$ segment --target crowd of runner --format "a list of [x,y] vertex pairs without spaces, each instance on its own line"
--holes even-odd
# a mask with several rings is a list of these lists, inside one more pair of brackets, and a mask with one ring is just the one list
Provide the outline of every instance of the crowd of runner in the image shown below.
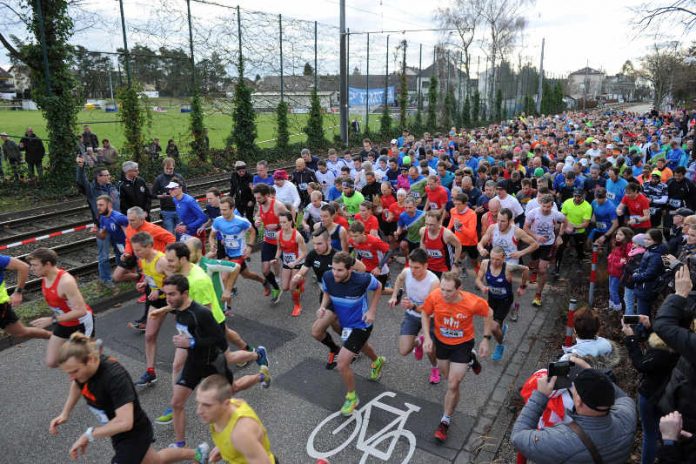
[[[434,439],[444,442],[460,397],[460,386],[467,372],[482,373],[481,358],[504,359],[509,320],[517,321],[519,306],[514,297],[533,290],[532,306],[548,311],[544,288],[569,263],[589,269],[588,250],[594,246],[607,261],[610,297],[607,310],[624,313],[626,341],[632,361],[642,376],[638,399],[643,436],[642,462],[684,462],[695,457],[689,431],[696,431],[696,337],[690,328],[695,300],[688,294],[696,277],[696,153],[693,148],[696,115],[684,112],[643,114],[601,112],[518,119],[480,129],[416,136],[407,131],[383,148],[365,139],[360,153],[330,151],[324,160],[303,149],[292,173],[258,162],[253,176],[244,160],[234,163],[229,195],[209,188],[203,209],[189,193],[172,157],[163,160],[163,172],[149,184],[139,176],[137,162],[123,162],[119,181],[112,180],[109,167],[96,163],[91,171],[83,156],[76,159],[76,181],[91,207],[98,245],[100,281],[106,286],[130,280],[142,294],[143,315],[128,326],[144,333],[146,371],[135,380],[118,362],[102,354],[92,309],[86,304],[72,275],[57,266],[57,253],[42,247],[30,253],[27,262],[0,255],[0,270],[18,273],[16,291],[10,296],[0,285],[0,327],[15,337],[47,338],[46,366],[66,371],[72,386],[62,412],[50,423],[53,434],[83,396],[99,421],[80,436],[69,451],[74,459],[96,438],[111,437],[117,463],[197,461],[280,462],[259,416],[236,393],[256,386],[271,387],[268,352],[227,325],[227,316],[235,308],[238,277],[255,281],[271,304],[285,307],[283,293],[291,293],[287,317],[299,317],[307,305],[317,315],[308,330],[327,350],[326,368],[337,370],[346,388],[340,412],[349,417],[360,403],[352,363],[361,352],[370,359],[369,380],[378,381],[387,362],[370,343],[380,298],[403,310],[398,347],[400,355],[429,358],[428,382],[447,384],[441,420],[434,428]],[[521,391],[527,403],[513,428],[512,441],[520,456],[536,462],[626,462],[637,426],[636,401],[619,389],[600,361],[617,349],[598,334],[600,320],[593,309],[581,309],[575,316],[576,341],[550,369],[532,374]],[[154,385],[161,377],[155,370],[157,335],[171,312],[176,323],[170,404],[154,422],[173,425],[177,440],[163,451],[152,448],[152,423],[138,401],[137,389]],[[30,270],[42,279],[42,293],[54,313],[24,326],[12,310],[22,303],[22,290]],[[186,447],[185,403],[194,391],[198,415],[209,425],[214,446]],[[230,366],[258,363],[258,373],[235,379]],[[151,202],[159,199],[160,226],[151,221]],[[248,260],[257,241],[260,247],[260,269]],[[474,281],[480,295],[461,290],[464,278]],[[483,333],[475,334],[474,317],[483,318]],[[655,302],[672,292],[658,311]],[[118,265],[113,271],[109,259],[113,251]]]

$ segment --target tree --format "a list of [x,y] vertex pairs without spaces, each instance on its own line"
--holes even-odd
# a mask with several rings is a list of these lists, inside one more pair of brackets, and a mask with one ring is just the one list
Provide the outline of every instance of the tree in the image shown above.
[[303,72],[303,76],[313,76],[314,74],[314,69],[310,63],[308,62],[307,61],[304,65]]
[[283,100],[281,100],[276,109],[276,123],[277,127],[276,131],[276,145],[277,149],[285,154],[288,150],[289,143],[288,112],[288,104]]
[[140,93],[142,89],[138,81],[132,82],[131,86],[125,86],[118,89],[116,97],[120,107],[119,116],[123,129],[126,141],[122,151],[127,153],[131,159],[142,164],[144,160],[143,156],[145,141],[143,130],[144,126],[151,122],[151,114],[148,106],[144,101],[145,97],[141,97]]
[[244,59],[240,49],[237,66],[238,70],[238,75],[233,102],[234,107],[233,114],[233,126],[232,131],[227,143],[236,147],[238,157],[241,159],[252,159],[258,150],[255,141],[257,134],[257,130],[255,122],[255,113],[253,107],[251,95],[251,89],[247,84],[244,77]]
[[433,72],[433,74],[430,79],[428,93],[428,106],[426,122],[426,129],[429,131],[435,131],[437,128],[437,112],[438,90],[438,82],[437,78]]
[[463,126],[468,128],[471,124],[471,108],[470,99],[467,94],[464,99],[464,103],[463,105],[461,118]]
[[443,118],[441,122],[441,127],[448,131],[451,127],[453,122],[453,117],[455,110],[453,89],[452,88],[445,94],[444,101],[444,105]]
[[217,96],[224,95],[224,90],[230,82],[223,60],[218,52],[214,50],[209,58],[204,58],[196,63],[196,74],[198,86],[202,95],[213,96]]
[[325,146],[326,142],[324,134],[323,121],[320,100],[318,96],[317,90],[314,86],[312,89],[310,111],[304,131],[307,135],[307,145],[311,148],[321,148]]
[[382,112],[380,119],[380,133],[383,137],[387,138],[391,136],[392,130],[392,118],[390,113],[389,104],[384,104]]
[[400,45],[402,49],[403,55],[400,78],[399,101],[400,111],[399,126],[402,131],[408,127],[406,123],[407,119],[408,89],[406,71],[406,61],[407,41],[403,40]]
[[471,119],[471,124],[476,125],[479,121],[481,106],[480,94],[477,88],[474,92],[472,100]]
[[523,112],[527,115],[531,115],[535,114],[535,104],[534,100],[532,96],[528,94],[525,94],[523,104]]
[[692,30],[696,23],[696,5],[693,0],[669,0],[668,4],[656,5],[653,3],[645,3],[632,10],[636,13],[641,32],[648,30],[654,30],[659,31],[660,27],[666,24],[673,29],[678,23],[685,32]]
[[554,97],[551,92],[551,88],[547,79],[543,79],[542,90],[541,113],[547,115],[553,113],[555,108],[554,105]]
[[649,81],[653,87],[653,106],[658,109],[663,108],[670,93],[670,86],[674,81],[674,73],[679,61],[679,57],[676,48],[664,48],[655,43],[653,52],[641,58],[641,68],[640,75]]
[[193,139],[191,145],[193,152],[201,162],[205,162],[208,154],[208,143],[206,137],[204,125],[204,117],[201,100],[198,88],[195,88],[192,95],[190,119],[190,129]]
[[503,102],[502,89],[498,88],[496,92],[495,107],[495,117],[494,117],[496,121],[502,121],[505,116],[503,112]]
[[[65,188],[73,184],[73,175],[76,140],[74,130],[81,101],[76,90],[77,83],[70,65],[73,59],[74,49],[69,45],[69,40],[73,33],[73,22],[68,12],[68,0],[39,0],[43,19],[43,27],[41,27],[37,10],[37,2],[21,2],[21,11],[14,11],[33,36],[33,41],[29,43],[20,43],[17,49],[0,33],[0,41],[4,45],[13,61],[24,63],[30,71],[33,98],[44,115],[48,134],[51,174],[48,178],[59,188]],[[44,66],[43,48],[41,44],[43,30],[47,64]]]

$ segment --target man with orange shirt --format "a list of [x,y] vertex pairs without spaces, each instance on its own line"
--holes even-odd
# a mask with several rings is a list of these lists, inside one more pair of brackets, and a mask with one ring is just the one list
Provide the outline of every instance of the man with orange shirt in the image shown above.
[[136,233],[142,232],[146,232],[152,236],[154,243],[153,248],[157,251],[164,252],[167,245],[176,241],[174,235],[165,229],[150,222],[146,221],[147,213],[141,208],[136,206],[127,209],[128,226],[125,231],[126,238],[124,251],[114,273],[114,281],[118,282],[131,280],[136,282],[140,277],[137,270],[137,259],[134,255],[131,239]]
[[[478,241],[477,228],[477,216],[475,212],[468,207],[469,197],[464,193],[458,193],[453,198],[454,207],[450,211],[450,219],[447,227],[454,232],[455,236],[461,244],[462,252],[466,252],[475,270],[475,273],[478,273],[479,266],[477,245]],[[461,265],[461,269],[466,269]]]
[[387,263],[391,253],[389,244],[374,235],[367,234],[363,223],[356,221],[350,225],[349,232],[349,244],[355,251],[357,259],[365,266],[367,272],[373,274],[378,281],[382,284],[383,290],[382,294],[391,294],[391,289],[385,289],[389,275],[389,271]]
[[[492,329],[493,311],[489,306],[487,301],[473,294],[461,290],[461,281],[458,274],[450,271],[443,274],[440,283],[440,288],[431,293],[426,299],[422,307],[421,321],[425,338],[423,346],[425,351],[431,352],[434,348],[439,369],[447,379],[447,390],[444,402],[444,414],[434,436],[438,441],[443,442],[447,439],[448,428],[459,399],[459,387],[469,367],[473,366],[475,374],[480,368],[477,364],[476,355],[473,351],[475,340],[474,316],[484,317],[484,337],[479,346],[479,356],[486,357],[489,352],[489,341],[492,337]],[[431,317],[435,337],[431,339]]]

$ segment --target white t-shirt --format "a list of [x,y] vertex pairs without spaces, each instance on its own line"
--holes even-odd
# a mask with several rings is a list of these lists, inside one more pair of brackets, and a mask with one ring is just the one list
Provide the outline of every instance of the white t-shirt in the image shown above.
[[319,184],[322,186],[322,192],[326,195],[330,187],[334,185],[336,177],[335,173],[332,171],[327,169],[327,170],[324,174],[319,170],[315,171],[315,175]]
[[530,224],[530,230],[535,235],[546,237],[546,242],[539,244],[545,246],[554,244],[556,238],[555,233],[555,225],[561,223],[565,220],[565,215],[557,211],[552,211],[547,215],[543,214],[541,207],[538,207],[527,213],[525,224]]
[[501,208],[507,208],[511,210],[513,214],[513,219],[524,213],[524,210],[518,200],[513,196],[508,194],[505,199],[501,199],[499,196],[493,197],[499,200]]
[[[525,209],[525,214],[528,215],[530,211],[540,206],[537,198],[535,197],[526,204]],[[557,205],[556,207],[555,201],[552,208],[552,211],[557,212],[558,210]]]

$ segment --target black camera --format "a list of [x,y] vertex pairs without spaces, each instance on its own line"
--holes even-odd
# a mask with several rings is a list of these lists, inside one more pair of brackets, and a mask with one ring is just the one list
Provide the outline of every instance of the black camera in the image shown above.
[[549,378],[556,376],[557,377],[566,377],[569,375],[571,367],[575,366],[575,363],[571,361],[560,361],[549,363],[548,370],[548,374],[547,374]]
[[640,317],[637,315],[624,315],[623,318],[623,323],[626,325],[636,325],[640,323]]

